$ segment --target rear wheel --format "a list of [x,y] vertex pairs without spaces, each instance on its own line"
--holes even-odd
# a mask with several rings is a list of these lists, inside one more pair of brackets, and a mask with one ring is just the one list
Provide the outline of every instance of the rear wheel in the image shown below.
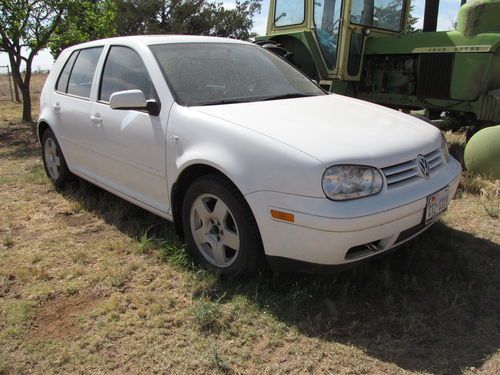
[[223,177],[215,175],[208,175],[198,179],[188,188],[183,203],[182,215],[184,232],[188,248],[198,264],[204,268],[214,271],[226,276],[236,277],[250,274],[256,271],[262,255],[262,244],[255,220],[246,202],[237,189]]
[[49,128],[43,133],[41,142],[42,146],[42,158],[45,170],[47,175],[53,184],[58,187],[61,187],[69,181],[72,176],[68,168],[58,142],[53,132]]

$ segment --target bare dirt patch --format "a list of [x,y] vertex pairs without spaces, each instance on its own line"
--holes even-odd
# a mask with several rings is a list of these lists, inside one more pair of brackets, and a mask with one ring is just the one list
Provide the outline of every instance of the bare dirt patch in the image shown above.
[[81,319],[84,319],[87,314],[103,300],[103,297],[89,294],[84,294],[67,297],[68,296],[60,296],[47,301],[40,309],[36,316],[29,332],[29,336],[40,339],[59,339],[69,341],[73,339],[79,334],[81,326]]

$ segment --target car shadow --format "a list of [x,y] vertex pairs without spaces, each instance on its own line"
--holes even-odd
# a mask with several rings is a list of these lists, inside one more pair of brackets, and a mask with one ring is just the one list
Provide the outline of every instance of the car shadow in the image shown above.
[[[234,296],[242,296],[261,310],[270,313],[289,328],[294,328],[304,335],[326,341],[351,345],[384,362],[391,362],[407,370],[440,374],[456,374],[469,367],[478,367],[500,347],[499,313],[500,305],[500,246],[493,242],[449,227],[442,223],[437,223],[421,236],[388,255],[372,262],[341,272],[319,275],[275,273],[266,268],[253,278],[238,282],[216,278],[213,282],[201,283],[200,288],[193,292],[193,298],[203,297],[227,304]],[[81,181],[59,191],[67,198],[78,202],[82,208],[95,214],[128,236],[138,238],[146,232],[164,241],[179,244],[170,223],[88,183]]]

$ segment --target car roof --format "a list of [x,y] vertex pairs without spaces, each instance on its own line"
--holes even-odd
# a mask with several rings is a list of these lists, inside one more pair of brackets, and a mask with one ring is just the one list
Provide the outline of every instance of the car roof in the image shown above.
[[234,39],[217,37],[188,35],[177,35],[171,34],[169,35],[142,35],[128,36],[109,38],[92,41],[76,45],[69,48],[70,49],[76,49],[100,46],[110,43],[118,43],[128,41],[134,41],[148,45],[172,43],[224,43],[247,44],[251,43]]

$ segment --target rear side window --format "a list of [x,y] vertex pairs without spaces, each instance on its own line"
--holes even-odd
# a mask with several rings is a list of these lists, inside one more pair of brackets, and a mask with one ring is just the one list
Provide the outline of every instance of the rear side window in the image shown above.
[[128,47],[118,46],[112,46],[106,60],[102,78],[99,96],[99,101],[109,102],[110,97],[114,92],[137,89],[142,91],[147,99],[157,99],[156,91],[145,66],[138,53]]
[[58,79],[56,87],[56,90],[62,92],[66,93],[67,91],[68,83],[70,74],[76,58],[78,54],[78,51],[74,51],[69,58],[66,63]]
[[67,93],[70,94],[85,98],[90,98],[91,87],[97,63],[104,47],[97,47],[95,48],[91,48],[80,50],[73,67],[70,76],[67,87]]

